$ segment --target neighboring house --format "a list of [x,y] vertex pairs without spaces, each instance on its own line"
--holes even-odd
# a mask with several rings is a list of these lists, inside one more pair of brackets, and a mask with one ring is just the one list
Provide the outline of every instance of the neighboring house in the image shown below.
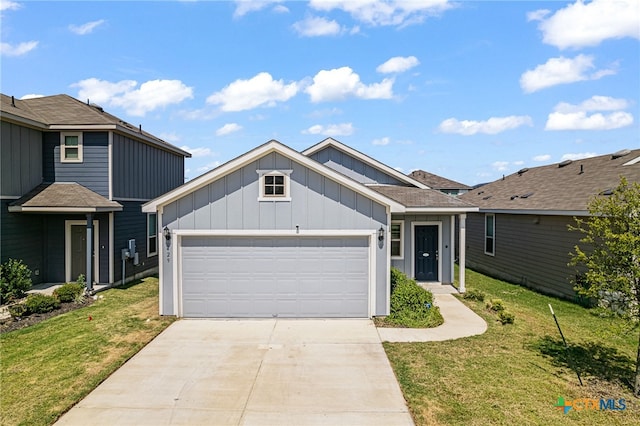
[[[80,274],[86,275],[88,289],[93,283],[110,284],[157,271],[158,257],[156,215],[141,213],[141,204],[184,183],[184,158],[191,155],[112,115],[97,106],[84,103],[66,95],[60,95],[20,100],[0,94],[1,141],[0,222],[0,260],[20,259],[31,269],[33,284],[75,281]],[[122,251],[130,249],[130,256],[123,261]]]
[[471,187],[466,185],[440,176],[421,170],[417,170],[412,172],[411,172],[409,176],[433,189],[435,189],[450,195],[460,195],[467,192],[472,189]]
[[[452,283],[454,279],[454,222],[457,215],[464,225],[465,214],[478,209],[467,203],[441,193],[371,158],[332,139],[327,139],[301,153],[275,141],[270,141],[167,193],[143,206],[144,213],[157,213],[162,235],[160,271],[160,314],[184,317],[368,317],[389,314],[390,267],[394,266],[420,281]],[[464,272],[463,256],[460,267]],[[460,238],[464,247],[463,231]]]
[[588,217],[588,203],[594,196],[605,196],[619,184],[622,175],[632,182],[640,182],[640,149],[623,151],[613,154],[526,169],[475,189],[459,197],[480,207],[480,212],[470,214],[467,220],[467,264],[474,269],[501,279],[531,287],[542,292],[573,299],[576,295],[573,289],[576,276],[575,268],[567,265],[570,260],[570,254],[581,237],[580,233],[568,230],[568,225],[576,225],[574,217]]

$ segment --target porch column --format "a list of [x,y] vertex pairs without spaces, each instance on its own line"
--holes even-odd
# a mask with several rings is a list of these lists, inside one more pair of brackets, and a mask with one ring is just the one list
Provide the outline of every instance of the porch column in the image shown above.
[[466,215],[467,214],[463,213],[459,215],[459,277],[459,293],[466,293],[465,282],[465,267],[466,257],[465,259],[466,251]]
[[86,240],[86,287],[87,291],[92,291],[93,287],[92,282],[93,251],[93,222],[91,213],[86,213],[86,233],[87,231]]

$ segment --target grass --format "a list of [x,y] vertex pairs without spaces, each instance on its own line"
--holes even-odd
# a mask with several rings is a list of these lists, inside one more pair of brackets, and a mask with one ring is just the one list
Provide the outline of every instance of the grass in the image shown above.
[[[467,270],[467,288],[486,293],[485,301],[460,299],[488,322],[488,331],[483,335],[451,341],[420,343],[384,343],[385,348],[417,425],[506,425],[521,424],[544,425],[635,425],[640,423],[640,402],[633,396],[632,387],[639,330],[628,326],[620,320],[595,316],[583,307],[547,296]],[[571,400],[582,398],[626,399],[626,411],[571,410],[566,414],[554,407],[559,397]],[[515,324],[502,325],[494,312],[487,311],[486,300],[501,299],[507,310],[515,315]],[[548,307],[549,302],[553,307],[570,347],[566,352]],[[580,371],[584,386],[580,386],[572,365]]]
[[49,425],[80,400],[163,330],[174,320],[170,317],[159,317],[158,312],[158,278],[147,278],[125,286],[99,293],[99,298],[91,306],[63,314],[29,327],[0,335],[1,358],[0,377],[0,425]]

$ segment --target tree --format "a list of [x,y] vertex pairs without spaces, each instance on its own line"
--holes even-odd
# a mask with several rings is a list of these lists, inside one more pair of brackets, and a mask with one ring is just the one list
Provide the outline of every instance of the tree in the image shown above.
[[[624,176],[616,188],[602,193],[590,201],[589,206],[590,215],[587,219],[576,218],[577,226],[570,226],[571,230],[578,231],[584,234],[580,240],[581,246],[575,245],[575,253],[571,253],[571,265],[582,268],[582,279],[576,281],[576,290],[579,294],[598,301],[599,305],[611,310],[637,324],[640,319],[640,183],[636,182],[628,183]],[[634,394],[640,397],[640,341],[639,339],[634,386]]]

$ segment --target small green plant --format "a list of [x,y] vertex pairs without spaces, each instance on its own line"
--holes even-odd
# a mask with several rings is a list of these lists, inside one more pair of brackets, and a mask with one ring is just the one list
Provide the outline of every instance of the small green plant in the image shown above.
[[21,260],[10,259],[1,265],[0,266],[0,303],[4,304],[13,300],[23,297],[27,291],[31,288],[32,284],[31,277],[31,272],[29,269]]
[[60,307],[60,303],[55,297],[37,293],[34,294],[30,294],[28,295],[24,304],[29,314],[37,314],[46,313],[58,308]]
[[79,274],[79,276],[77,278],[76,283],[79,284],[84,287],[86,284],[86,279],[84,274]]
[[82,294],[84,290],[84,286],[78,282],[76,283],[67,283],[54,290],[53,295],[55,297],[61,302],[63,303],[76,301]]
[[438,307],[433,304],[433,297],[432,293],[421,287],[413,280],[408,278],[404,273],[392,268],[392,282],[394,282],[393,291],[390,302],[390,314],[388,318],[391,323],[399,326],[410,327],[434,327],[442,324],[443,320]]
[[471,289],[464,293],[463,298],[469,300],[475,300],[481,302],[483,302],[485,298],[485,293],[480,290],[475,289]]
[[487,309],[488,309],[495,312],[501,312],[505,310],[504,302],[500,299],[491,299],[486,305]]
[[507,324],[513,324],[515,319],[515,316],[511,313],[507,311],[503,310],[498,313],[498,318],[500,322],[504,325]]
[[9,305],[8,308],[9,313],[12,318],[21,318],[28,315],[27,309],[24,304],[18,303],[17,304]]

